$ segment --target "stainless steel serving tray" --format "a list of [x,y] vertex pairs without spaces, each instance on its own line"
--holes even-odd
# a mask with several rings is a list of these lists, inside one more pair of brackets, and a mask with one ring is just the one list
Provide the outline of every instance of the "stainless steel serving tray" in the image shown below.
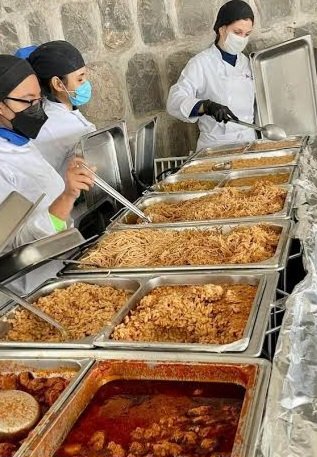
[[251,54],[251,63],[255,80],[256,96],[260,125],[272,123],[276,124],[283,128],[288,135],[298,135],[316,134],[317,130],[317,79],[313,45],[311,35],[306,35]]
[[24,457],[29,456],[30,449],[36,440],[56,417],[67,399],[93,364],[93,360],[88,358],[80,359],[65,358],[63,359],[45,357],[41,358],[35,358],[30,355],[27,357],[12,357],[11,355],[5,356],[3,352],[0,359],[0,374],[9,372],[18,373],[25,371],[29,371],[38,376],[66,376],[72,379],[67,387],[34,428],[14,455],[14,457]]
[[70,251],[85,243],[85,240],[77,229],[72,228],[35,241],[19,247],[3,255],[0,259],[0,283],[10,282],[14,279],[23,275],[55,257]]
[[139,179],[145,184],[149,186],[153,185],[154,175],[154,163],[155,153],[156,137],[157,117],[155,117],[139,127],[129,138],[134,168]]
[[[151,186],[151,191],[157,193],[162,193],[162,192],[166,193],[177,194],[181,194],[189,192],[196,192],[196,191],[185,191],[169,192],[162,190],[162,185],[167,184],[173,184],[191,180],[202,181],[212,181],[216,183],[215,189],[221,185],[227,174],[218,172],[216,173],[188,174],[184,175],[180,174],[174,174],[169,176],[163,180]],[[198,193],[203,191],[197,191]]]
[[[63,289],[75,283],[81,282],[103,286],[109,286],[136,293],[140,286],[140,282],[128,278],[96,276],[89,278],[81,276],[80,277],[64,278],[47,281],[31,294],[27,299],[31,303],[35,301],[40,297],[48,295],[56,289]],[[100,334],[106,330],[107,326],[101,330],[97,334],[78,340],[74,340],[67,342],[47,342],[43,341],[39,342],[25,341],[27,342],[4,341],[0,340],[0,349],[16,347],[18,348],[47,349],[90,349],[94,347],[93,340]],[[9,327],[7,320],[13,317],[19,306],[12,302],[0,310],[0,338],[2,338],[7,334]]]
[[[246,272],[230,272],[226,273],[219,272],[213,273],[156,276],[146,281],[143,286],[119,312],[105,333],[97,337],[94,342],[96,346],[109,349],[140,350],[167,351],[196,352],[239,352],[245,355],[256,357],[260,355],[266,331],[270,310],[270,306],[274,299],[275,289],[278,279],[278,273],[265,274],[261,274]],[[257,291],[241,341],[234,342],[229,345],[189,343],[182,343],[152,342],[144,341],[140,342],[119,340],[112,340],[111,336],[116,326],[123,322],[124,318],[137,306],[141,299],[157,287],[170,285],[193,285],[216,284],[224,284],[222,283],[237,284],[247,284],[257,286]]]
[[[96,173],[108,183],[132,202],[137,196],[135,185],[131,172],[132,170],[132,161],[125,121],[121,121],[86,135],[81,139],[79,153],[87,162],[91,166],[96,167]],[[84,194],[89,208],[105,197],[105,193],[96,186],[92,190]]]
[[237,179],[250,178],[255,177],[259,180],[261,179],[265,180],[265,177],[269,175],[277,175],[289,173],[288,185],[292,185],[294,180],[298,178],[299,173],[298,172],[298,167],[290,166],[280,167],[261,169],[242,170],[242,171],[237,170],[226,173],[225,178],[221,183],[220,187],[230,186],[230,182]]
[[[114,218],[109,228],[112,229],[120,228],[125,229],[138,229],[143,226],[154,228],[164,228],[166,224],[178,227],[184,227],[191,226],[195,223],[200,224],[207,224],[211,222],[220,222],[222,223],[230,221],[238,222],[253,221],[257,221],[261,218],[261,221],[271,220],[276,218],[283,219],[287,219],[291,218],[292,214],[295,191],[294,187],[289,185],[280,185],[287,192],[283,208],[278,212],[266,215],[248,216],[236,218],[232,217],[224,218],[201,220],[192,219],[187,221],[184,220],[179,222],[169,221],[157,223],[137,223],[138,217],[128,209],[120,213],[117,218]],[[155,204],[164,203],[176,203],[195,199],[207,196],[216,196],[223,192],[224,188],[215,190],[201,192],[187,193],[174,195],[170,193],[152,194],[146,195],[140,198],[135,204],[138,208],[144,212],[145,210]],[[241,187],[240,190],[247,190],[251,187]]]
[[255,457],[257,441],[264,409],[271,368],[270,363],[265,360],[244,357],[224,359],[218,356],[208,354],[208,361],[200,361],[203,355],[196,354],[192,361],[180,362],[177,354],[172,354],[167,361],[158,353],[141,353],[141,360],[138,352],[126,354],[118,352],[115,359],[108,361],[96,363],[91,369],[85,379],[67,401],[60,413],[41,436],[39,435],[30,457],[48,457],[54,455],[72,428],[99,388],[106,383],[114,379],[145,380],[185,381],[222,382],[232,382],[243,386],[246,390],[235,442],[232,452],[232,457]]
[[[282,150],[287,149],[292,149],[297,148],[301,150],[307,139],[307,137],[299,136],[292,136],[280,141],[258,140],[250,142],[240,143],[234,143],[226,145],[219,147],[202,149],[202,150],[196,152],[193,156],[194,158],[198,158],[219,157],[228,155],[243,154],[251,152],[269,152]],[[298,145],[294,145],[294,142],[298,143]],[[258,149],[262,148],[262,150]]]
[[[158,267],[143,266],[135,267],[93,268],[95,267],[79,268],[79,265],[68,265],[62,272],[63,275],[74,274],[72,275],[103,274],[123,274],[127,273],[132,274],[154,274],[167,272],[172,273],[178,272],[180,273],[200,271],[223,270],[259,269],[268,270],[279,270],[284,269],[287,259],[290,241],[290,232],[293,226],[292,222],[285,220],[272,220],[268,225],[281,231],[279,242],[275,254],[272,258],[259,263],[249,264],[226,264],[204,265],[193,265]],[[233,223],[223,224],[197,224],[190,227],[182,228],[166,225],[163,229],[177,231],[190,229],[197,230],[202,230],[220,228],[225,234],[234,228],[252,226],[256,223]],[[119,231],[123,229],[119,229],[106,231],[99,240],[100,241],[108,237],[111,231]],[[89,252],[86,250],[80,256],[76,256],[76,262]],[[144,227],[139,230],[148,230]],[[261,222],[259,219],[257,222]]]
[[30,201],[16,191],[12,191],[0,204],[0,256],[6,247],[14,237],[25,222],[33,213],[44,196],[44,194],[34,203]]
[[[217,157],[205,159],[195,159],[188,162],[176,173],[179,174],[183,174],[185,169],[198,165],[204,165],[210,164],[211,166],[222,163],[227,162],[234,160],[239,160],[258,159],[274,157],[283,157],[288,155],[293,154],[294,156],[292,161],[286,164],[274,165],[268,165],[258,166],[247,168],[235,169],[229,170],[231,171],[250,170],[257,169],[278,168],[288,166],[297,166],[299,159],[299,154],[298,149],[287,149],[280,151],[274,151],[259,153],[254,153],[244,154],[232,156],[227,156]],[[215,173],[215,170],[211,170],[205,173],[211,174],[211,172]],[[193,171],[188,173],[194,174],[195,170],[193,167]],[[202,174],[206,172],[198,172]],[[220,171],[223,173],[223,170]]]

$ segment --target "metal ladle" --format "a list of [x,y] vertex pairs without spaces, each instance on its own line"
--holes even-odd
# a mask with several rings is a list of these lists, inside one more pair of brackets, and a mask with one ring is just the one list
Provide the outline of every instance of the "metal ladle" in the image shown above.
[[133,204],[128,200],[124,197],[105,181],[93,171],[84,163],[81,163],[80,166],[81,166],[90,172],[94,179],[94,183],[102,190],[118,201],[124,206],[138,216],[143,220],[148,223],[150,223],[153,221],[147,216]]
[[68,333],[66,329],[56,321],[44,312],[35,306],[34,306],[24,299],[6,287],[0,284],[0,292],[7,296],[9,298],[13,300],[22,307],[26,309],[30,312],[46,322],[55,328],[61,333],[64,340],[68,340]]
[[239,120],[230,119],[229,122],[235,123],[261,132],[268,139],[274,141],[279,141],[285,139],[287,136],[284,130],[280,127],[274,124],[268,124],[262,127],[255,124],[252,124]]

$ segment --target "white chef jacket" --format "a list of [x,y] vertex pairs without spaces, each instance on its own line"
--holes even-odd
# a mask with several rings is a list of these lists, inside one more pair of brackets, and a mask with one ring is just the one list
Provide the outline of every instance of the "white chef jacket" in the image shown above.
[[76,145],[79,141],[81,137],[96,130],[95,125],[88,121],[78,109],[70,111],[63,103],[54,102],[49,100],[45,100],[44,105],[44,109],[48,119],[41,129],[37,138],[33,141],[44,157],[61,176],[64,176],[69,158],[74,154]]
[[170,88],[167,104],[167,110],[169,114],[183,121],[194,123],[198,121],[200,133],[196,150],[236,142],[243,142],[255,139],[255,132],[251,129],[232,123],[218,123],[213,117],[205,115],[198,117],[190,117],[191,111],[199,101],[208,99],[226,106],[241,120],[251,123],[254,121],[254,106],[255,92],[249,59],[242,53],[238,54],[236,65],[233,66],[223,60],[221,53],[217,47],[214,45],[203,51],[191,59],[183,70],[177,83]]
[[[64,191],[65,185],[63,179],[43,157],[31,140],[23,146],[17,146],[5,139],[0,137],[0,204],[12,191],[16,191],[34,203],[45,192],[45,197],[34,212],[25,223],[19,231],[12,242],[6,247],[5,252],[27,243],[57,233],[51,221],[48,208],[55,199]],[[54,262],[44,267],[34,271],[19,280],[12,283],[14,290],[21,293],[28,293],[45,280],[54,276],[61,267]]]

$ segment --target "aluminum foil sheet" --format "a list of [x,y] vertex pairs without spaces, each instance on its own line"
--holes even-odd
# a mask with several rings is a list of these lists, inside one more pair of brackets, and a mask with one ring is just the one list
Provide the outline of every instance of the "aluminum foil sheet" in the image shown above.
[[296,185],[301,191],[301,201],[298,202],[296,236],[301,240],[303,247],[304,264],[307,274],[303,281],[297,285],[293,292],[286,301],[286,312],[280,334],[274,360],[266,410],[259,442],[258,455],[262,457],[313,457],[317,455],[317,283],[317,144],[312,144],[306,148],[302,156],[300,165],[301,173]]

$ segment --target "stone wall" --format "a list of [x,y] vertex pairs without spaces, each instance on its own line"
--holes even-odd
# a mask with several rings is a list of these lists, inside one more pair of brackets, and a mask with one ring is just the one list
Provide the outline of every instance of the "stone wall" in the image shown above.
[[[177,80],[181,70],[190,57],[210,45],[214,38],[212,27],[218,8],[223,4],[224,0],[0,0],[0,52],[10,53],[20,46],[39,43],[52,39],[66,39],[78,47],[84,55],[89,67],[94,88],[94,99],[85,110],[85,114],[100,127],[112,121],[126,118],[130,131],[155,115],[159,116],[157,156],[183,155],[195,147],[197,132],[196,126],[179,122],[167,115],[164,111],[169,88]],[[316,35],[317,0],[249,0],[256,14],[256,28],[251,41],[249,50],[259,49],[291,38],[301,33],[310,32]]]

